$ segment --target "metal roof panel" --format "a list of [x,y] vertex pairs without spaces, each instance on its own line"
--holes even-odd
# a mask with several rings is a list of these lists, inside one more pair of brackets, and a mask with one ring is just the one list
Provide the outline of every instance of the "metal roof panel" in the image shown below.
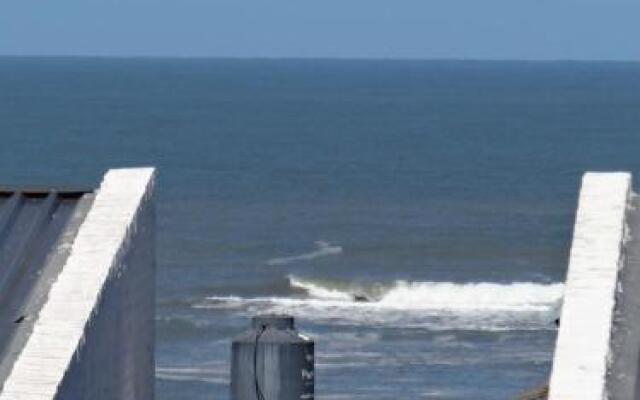
[[45,300],[50,288],[66,259],[78,229],[85,217],[94,196],[91,191],[80,189],[10,189],[0,188],[0,384],[5,380],[16,358],[19,354],[32,329],[35,318]]

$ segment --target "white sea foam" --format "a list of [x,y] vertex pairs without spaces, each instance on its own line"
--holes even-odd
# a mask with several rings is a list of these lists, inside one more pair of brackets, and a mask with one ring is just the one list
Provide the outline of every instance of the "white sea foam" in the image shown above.
[[[292,288],[305,290],[307,297],[265,297],[245,298],[212,296],[196,307],[219,308],[227,307],[251,315],[257,313],[285,313],[300,318],[345,325],[375,325],[401,327],[420,327],[437,330],[444,329],[504,330],[517,329],[554,329],[553,321],[557,316],[565,285],[560,283],[546,284],[526,282],[503,284],[486,282],[481,283],[421,282],[397,281],[386,285],[379,284],[368,287],[343,282],[329,283],[303,279],[290,275],[289,280]],[[365,294],[371,301],[355,302],[353,296]]]
[[[493,310],[516,311],[544,311],[557,304],[562,297],[564,285],[560,283],[550,284],[544,284],[524,282],[505,284],[483,282],[479,283],[423,282],[396,281],[389,285],[374,285],[372,289],[356,285],[347,286],[331,285],[289,276],[290,286],[306,290],[311,299],[319,299],[345,301],[351,306],[374,307],[408,310],[412,309],[421,310]],[[353,298],[358,295],[363,295],[372,301],[364,303],[353,303]]]
[[343,250],[341,246],[332,245],[328,242],[324,241],[315,241],[316,249],[310,252],[305,253],[298,255],[283,257],[273,258],[267,261],[267,265],[285,265],[293,262],[300,261],[311,260],[316,258],[321,257],[340,254]]

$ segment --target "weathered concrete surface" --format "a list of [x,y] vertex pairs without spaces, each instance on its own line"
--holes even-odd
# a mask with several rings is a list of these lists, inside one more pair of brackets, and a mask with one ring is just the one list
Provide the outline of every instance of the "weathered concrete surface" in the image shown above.
[[6,380],[0,396],[0,400],[59,400],[154,399],[154,274],[155,262],[154,251],[153,168],[137,169],[111,170],[106,175],[90,209],[72,245],[69,257],[53,285],[34,325],[33,331]]
[[583,178],[575,225],[562,311],[550,382],[549,400],[603,400],[606,395],[606,376],[609,363],[611,335],[618,282],[618,273],[623,261],[623,243],[625,236],[625,220],[631,186],[631,175],[627,173],[587,173]]
[[99,301],[86,325],[84,336],[84,340],[78,348],[55,397],[56,400],[76,400],[81,399],[104,400],[112,399],[133,400],[154,398],[154,325],[155,289],[154,254],[154,213],[151,199],[147,197],[141,204],[131,228],[130,235],[120,248],[103,288]]
[[613,327],[611,346],[611,363],[607,377],[607,393],[609,399],[618,400],[636,399],[640,397],[640,391],[638,375],[638,369],[640,361],[640,198],[636,195],[632,195],[630,202],[630,206],[627,212],[627,220],[628,234],[624,249],[624,258],[623,267],[620,272]]

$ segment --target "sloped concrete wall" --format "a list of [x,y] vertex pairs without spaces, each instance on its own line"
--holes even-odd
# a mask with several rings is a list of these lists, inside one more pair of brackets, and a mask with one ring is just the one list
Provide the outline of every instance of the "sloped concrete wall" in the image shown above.
[[92,204],[71,246],[69,256],[52,286],[44,304],[34,323],[33,331],[14,364],[0,394],[0,400],[152,400],[154,396],[154,271],[155,267],[154,244],[155,227],[153,198],[154,172],[152,168],[110,170],[105,176]]
[[602,400],[607,398],[606,379],[611,363],[611,349],[613,326],[619,287],[619,271],[623,268],[625,248],[627,237],[627,210],[630,204],[631,188],[631,175],[627,173],[587,173],[583,178],[575,225],[559,331],[554,357],[550,383],[549,400]]
[[77,400],[81,399],[102,400],[152,400],[154,396],[154,289],[155,285],[154,234],[154,213],[152,200],[148,197],[143,203],[133,225],[135,229],[125,246],[120,251],[104,286],[97,306],[88,322],[83,341],[77,350],[55,397],[56,400]]

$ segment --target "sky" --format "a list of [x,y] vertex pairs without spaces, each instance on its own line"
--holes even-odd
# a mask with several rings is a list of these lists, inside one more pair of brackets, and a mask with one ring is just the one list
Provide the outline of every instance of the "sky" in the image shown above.
[[640,0],[297,0],[0,0],[0,55],[57,55],[136,56],[314,58],[488,59],[561,60],[640,60]]

